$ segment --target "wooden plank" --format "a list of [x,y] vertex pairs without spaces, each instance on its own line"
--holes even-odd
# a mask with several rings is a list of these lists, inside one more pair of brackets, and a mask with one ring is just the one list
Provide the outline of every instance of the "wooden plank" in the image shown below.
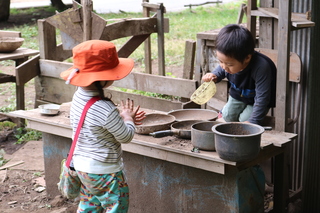
[[38,50],[34,50],[25,48],[19,48],[13,52],[9,53],[0,53],[0,60],[15,60],[27,57],[32,56],[39,54],[39,52]]
[[[259,48],[263,48],[274,49],[274,26],[274,22],[273,17],[262,17],[260,14],[259,17],[259,33],[258,46]],[[263,7],[272,7],[273,5],[273,0],[266,0],[261,2],[260,1],[260,6]],[[261,11],[258,12],[262,13]]]
[[82,5],[83,23],[83,41],[91,40],[92,38],[92,25],[93,27],[92,21],[92,17],[91,12],[92,14],[93,5],[91,0],[81,0]]
[[[150,10],[148,11],[156,12],[162,7],[161,4],[158,3],[156,4],[143,1],[141,5],[145,8],[147,8]],[[163,12],[166,13],[166,9],[164,8],[163,7]]]
[[79,10],[75,10],[71,8],[53,16],[47,18],[46,21],[58,29],[66,33],[76,40],[76,41],[81,42],[83,41],[83,29],[81,25],[81,22],[74,22],[72,21],[73,17],[74,17],[78,16]]
[[186,155],[185,152],[180,153],[178,152],[172,152],[172,150],[165,150],[165,148],[155,144],[153,146],[150,143],[146,144],[140,141],[133,139],[131,143],[125,144],[122,145],[123,150],[129,152],[158,159],[164,160],[166,161],[188,166],[201,169],[208,171],[214,172],[220,174],[225,174],[225,167],[224,163],[215,162],[196,157]]
[[163,12],[164,14],[164,8],[163,3],[160,3],[160,6],[157,11],[157,32],[158,40],[157,38],[158,50],[158,74],[164,76],[165,76],[165,51],[164,32],[165,34],[164,25],[164,17]]
[[21,32],[17,31],[12,31],[0,30],[0,37],[21,37]]
[[60,73],[68,69],[73,65],[72,63],[62,62],[57,61],[40,59],[39,63],[41,74],[41,76],[45,76],[49,77],[58,78],[60,79]]
[[40,58],[43,59],[55,60],[56,56],[55,50],[56,48],[57,43],[56,42],[56,32],[54,27],[44,20],[38,20],[38,24],[39,42]]
[[196,55],[196,63],[195,68],[194,79],[200,84],[203,72],[202,68],[201,64],[202,65],[203,56],[202,53],[204,47],[205,41],[205,40],[197,38],[197,42]]
[[186,79],[193,79],[194,70],[195,54],[196,42],[192,40],[186,40],[185,45],[185,54],[184,59],[183,74],[183,78]]
[[289,90],[289,64],[290,44],[290,35],[291,5],[291,0],[284,0],[280,1],[279,10],[281,17],[279,20],[278,33],[278,44],[282,44],[278,46],[278,51],[277,70],[278,68],[277,77],[277,91],[276,100],[277,106],[275,112],[276,121],[275,126],[276,130],[281,131],[286,131],[287,127],[287,123],[288,113],[291,110],[288,110],[289,101],[288,100],[289,96],[287,95]]
[[[104,29],[100,39],[110,41],[121,38],[126,37],[138,35],[148,34],[155,33],[157,32],[157,28],[154,26],[157,26],[157,18],[138,18],[134,19],[125,19],[120,22],[118,22],[106,25]],[[164,31],[165,33],[169,32],[169,20],[166,18],[164,18]]]
[[36,76],[40,74],[40,70],[39,63],[40,55],[37,55],[37,56],[25,62],[17,67],[16,67],[15,71],[16,75],[16,84],[20,86],[25,86],[23,85],[32,79]]
[[57,45],[55,50],[56,52],[55,56],[55,60],[59,61],[63,61],[71,57],[72,55],[72,50],[67,50],[63,49],[63,44],[58,44],[60,45]]
[[121,57],[127,58],[128,57],[142,44],[145,40],[149,38],[150,34],[147,34],[143,35],[139,35],[131,37],[118,51],[118,56]]
[[64,80],[50,77],[43,76],[39,76],[41,77],[35,78],[36,100],[39,100],[52,103],[61,104],[66,102],[70,102],[72,99],[73,95],[77,88],[76,86],[70,84],[66,85]]
[[[291,21],[293,26],[298,27],[298,26],[305,27],[310,27],[315,26],[315,23],[311,21],[308,20],[306,14],[304,13],[292,13],[291,16]],[[258,8],[258,10],[277,19],[279,19],[279,9],[277,8]]]
[[[145,41],[144,44],[144,56],[145,72],[149,74],[152,74],[152,69],[151,46],[151,40],[149,36]],[[147,7],[143,7],[143,16],[145,17],[149,17],[150,15],[150,11]],[[143,2],[149,2],[149,0],[143,0]],[[156,16],[156,13],[153,15]]]
[[135,105],[139,105],[143,108],[156,110],[168,112],[172,110],[181,109],[183,105],[184,104],[178,101],[167,100],[153,97],[147,96],[131,93],[124,92],[116,90],[111,87],[112,88],[109,88],[105,89],[105,94],[108,95],[112,94],[112,99],[115,103],[120,104],[121,100],[125,100],[129,98],[135,101]]
[[[301,78],[301,74],[302,64],[300,58],[296,53],[290,52],[290,58],[289,77],[289,81],[299,83]],[[256,48],[256,52],[257,51],[267,56],[274,62],[277,67],[278,65],[278,50],[269,49],[261,48]]]
[[251,11],[257,9],[257,0],[248,0],[247,13],[247,27],[250,31],[251,32],[253,37],[255,38],[256,36],[256,17],[251,15]]
[[189,98],[196,89],[197,84],[195,80],[191,80],[161,76],[154,75],[134,72],[131,72],[127,77],[113,83],[114,86],[119,87],[144,91],[162,94],[177,96],[182,97]]

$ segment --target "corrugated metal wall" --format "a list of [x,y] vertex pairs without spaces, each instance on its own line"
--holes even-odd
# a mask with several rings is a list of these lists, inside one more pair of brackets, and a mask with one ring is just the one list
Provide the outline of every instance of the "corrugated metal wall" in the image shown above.
[[[291,51],[296,53],[300,56],[302,63],[303,68],[301,78],[301,98],[294,98],[298,95],[299,85],[292,85],[292,95],[291,102],[292,106],[295,106],[296,104],[300,105],[299,107],[292,107],[291,115],[292,119],[297,113],[299,116],[297,121],[294,125],[294,132],[298,134],[298,138],[294,142],[291,148],[290,161],[291,163],[290,174],[292,174],[291,183],[291,189],[295,191],[300,189],[302,186],[303,162],[303,158],[305,138],[307,101],[307,77],[309,68],[310,50],[310,42],[311,28],[296,30],[291,33]],[[312,0],[292,0],[292,12],[303,13],[311,10]],[[298,112],[294,109],[299,109]]]

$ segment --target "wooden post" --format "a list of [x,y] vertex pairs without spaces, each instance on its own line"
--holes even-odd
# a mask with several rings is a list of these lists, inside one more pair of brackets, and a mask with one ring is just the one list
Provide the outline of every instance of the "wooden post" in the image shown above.
[[83,41],[90,40],[92,37],[92,14],[93,5],[91,0],[81,0],[83,11]]
[[192,40],[187,40],[185,44],[185,52],[184,61],[183,74],[183,78],[186,79],[193,79],[194,69],[195,54],[196,42]]
[[157,19],[158,37],[158,71],[159,75],[165,76],[165,63],[164,44],[164,18],[163,14],[164,12],[164,8],[163,3],[160,3],[160,5],[157,11]]
[[[144,53],[145,57],[144,61],[145,65],[145,69],[146,73],[151,74],[152,74],[152,68],[151,51],[151,40],[149,36],[144,43]],[[143,7],[143,16],[145,17],[149,17],[150,15],[150,11],[148,7]],[[143,2],[149,2],[149,0],[143,0]]]
[[[287,120],[288,116],[288,102],[289,104],[287,93],[289,90],[289,70],[290,42],[291,18],[291,12],[292,0],[283,0],[279,2],[279,14],[278,37],[278,45],[277,74],[277,78],[276,106],[275,118],[275,129],[278,131],[286,131],[288,124]],[[274,196],[274,200],[283,200],[274,206],[274,212],[286,212],[286,201],[289,197],[288,174],[286,162],[285,160],[287,156],[287,149],[286,152],[277,158],[283,158],[284,165],[276,165],[275,172],[278,170],[284,170],[284,174],[282,178],[274,180],[276,185],[283,185],[283,190],[279,191],[275,189]],[[288,149],[288,146],[283,148]]]
[[250,31],[252,34],[254,39],[256,36],[256,16],[251,16],[251,10],[253,10],[257,9],[257,0],[248,0],[247,15],[247,27]]
[[288,98],[287,93],[289,90],[289,63],[290,47],[291,13],[291,4],[292,0],[283,0],[279,2],[279,14],[278,37],[278,45],[277,74],[277,86],[276,105],[277,105],[275,114],[276,116],[275,129],[278,131],[285,131],[287,130],[288,106]]
[[47,22],[47,21],[43,19],[39,19],[41,20],[38,20],[38,24],[39,42],[40,58],[43,59],[56,60],[56,47],[57,43],[56,40],[56,36],[55,27],[54,27]]

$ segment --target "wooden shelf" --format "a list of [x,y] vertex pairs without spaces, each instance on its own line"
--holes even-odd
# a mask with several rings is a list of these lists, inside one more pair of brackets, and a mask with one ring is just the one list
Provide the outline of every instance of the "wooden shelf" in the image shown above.
[[[292,22],[292,26],[296,28],[302,28],[311,27],[315,26],[315,23],[307,19],[307,15],[303,13],[292,13],[291,22]],[[261,7],[257,9],[259,10],[252,10],[251,13],[252,16],[269,17],[279,19],[279,12],[278,8],[261,8]]]

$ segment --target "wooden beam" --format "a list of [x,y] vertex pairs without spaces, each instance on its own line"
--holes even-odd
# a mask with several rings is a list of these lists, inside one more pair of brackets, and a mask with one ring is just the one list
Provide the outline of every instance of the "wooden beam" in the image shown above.
[[163,14],[164,12],[164,8],[163,3],[160,3],[160,6],[157,11],[157,28],[158,40],[157,38],[158,44],[158,74],[164,76],[165,76],[165,50],[164,33],[165,33],[164,26],[164,18]]
[[248,0],[247,13],[247,27],[250,31],[252,34],[254,39],[256,36],[256,17],[251,15],[251,11],[257,9],[257,0]]
[[[110,41],[121,38],[131,36],[147,34],[155,33],[159,30],[154,26],[157,26],[157,18],[138,18],[134,19],[125,19],[119,22],[114,23],[106,25],[104,29],[100,39]],[[169,21],[168,19],[164,19],[164,32],[169,32]]]
[[20,65],[15,69],[16,77],[16,84],[20,86],[24,86],[25,82],[26,83],[35,77],[40,74],[40,70],[39,63],[40,55],[38,55]]
[[57,43],[56,42],[56,36],[55,27],[54,27],[47,22],[46,20],[42,19],[40,20],[38,20],[38,24],[39,42],[40,58],[43,59],[55,60],[56,57],[55,56],[56,51],[55,51]]
[[[151,50],[151,40],[149,36],[145,41],[144,44],[144,58],[145,68],[145,72],[149,74],[152,74],[152,67]],[[143,7],[143,16],[145,17],[149,17],[150,15],[150,9],[147,7]],[[149,2],[149,0],[143,0],[143,2]],[[155,15],[156,17],[156,14]]]
[[278,35],[278,45],[277,76],[277,91],[276,106],[277,104],[275,116],[276,120],[275,128],[279,131],[286,131],[287,127],[288,110],[289,96],[287,95],[289,90],[289,68],[290,60],[289,62],[290,46],[290,37],[291,15],[291,0],[283,0],[279,2],[279,14],[282,14],[279,18]]
[[82,5],[83,23],[83,41],[91,40],[92,36],[92,14],[91,14],[93,9],[93,5],[91,0],[81,0]]
[[146,34],[144,35],[140,35],[134,36],[123,45],[118,51],[118,56],[121,57],[127,58],[128,57],[147,39],[149,38],[150,34]]
[[135,72],[131,72],[127,77],[113,83],[113,86],[124,88],[131,89],[139,90],[149,92],[170,95],[177,96],[181,97],[190,98],[192,94],[196,89],[196,80],[190,80],[179,78],[175,78],[148,74]]
[[185,54],[184,61],[183,74],[183,78],[186,79],[193,79],[194,70],[195,54],[196,42],[192,40],[187,40],[185,43]]

